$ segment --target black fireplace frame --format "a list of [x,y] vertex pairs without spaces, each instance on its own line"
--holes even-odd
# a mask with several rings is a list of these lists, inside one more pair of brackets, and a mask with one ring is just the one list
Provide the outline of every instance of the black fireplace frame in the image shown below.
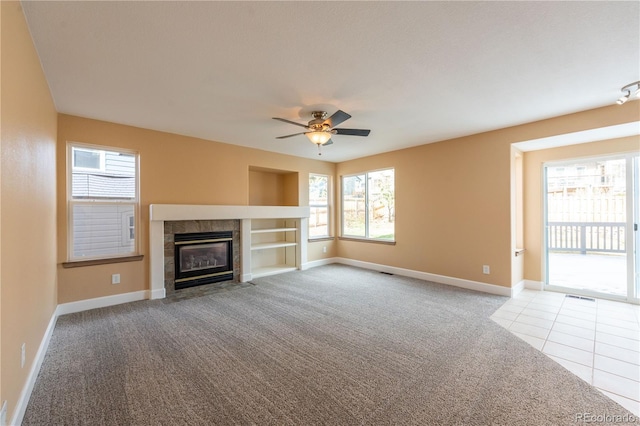
[[[174,235],[175,290],[177,290],[207,284],[233,280],[233,231],[213,231],[211,232],[183,233]],[[212,243],[226,243],[226,264],[221,266],[213,266],[208,268],[186,271],[181,271],[180,254],[182,248],[197,248],[198,245],[210,244]]]

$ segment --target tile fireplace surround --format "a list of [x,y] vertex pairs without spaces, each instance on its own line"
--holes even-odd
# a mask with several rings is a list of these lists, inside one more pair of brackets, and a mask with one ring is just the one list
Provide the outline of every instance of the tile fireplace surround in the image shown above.
[[240,220],[240,253],[239,266],[240,270],[239,279],[244,282],[251,280],[251,219],[299,219],[300,245],[299,243],[300,269],[307,263],[307,251],[309,207],[265,206],[192,205],[152,204],[150,208],[150,247],[150,271],[151,299],[166,298],[165,281],[165,222],[194,221],[217,221]]
[[175,262],[177,249],[175,245],[176,238],[176,234],[189,234],[207,232],[215,232],[228,231],[232,233],[232,254],[231,252],[232,263],[230,267],[233,273],[233,280],[238,281],[240,274],[240,220],[191,220],[187,221],[164,221],[164,239],[165,245],[164,264],[165,266],[164,275],[166,296],[172,294],[176,291],[176,267]]

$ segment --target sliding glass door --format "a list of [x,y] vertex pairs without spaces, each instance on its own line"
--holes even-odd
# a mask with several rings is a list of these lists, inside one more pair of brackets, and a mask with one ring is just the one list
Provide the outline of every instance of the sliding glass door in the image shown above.
[[613,157],[606,157],[545,164],[544,172],[545,214],[545,272],[547,288],[583,295],[628,300],[637,300],[640,289],[638,267],[640,260],[637,248],[640,243],[637,230],[638,216],[638,154]]

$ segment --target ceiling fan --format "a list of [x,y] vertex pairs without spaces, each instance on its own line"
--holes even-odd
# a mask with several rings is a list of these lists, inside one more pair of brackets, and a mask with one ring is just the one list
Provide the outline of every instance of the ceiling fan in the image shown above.
[[308,131],[277,137],[277,139],[283,139],[304,134],[308,137],[310,141],[319,147],[332,144],[331,135],[368,136],[371,130],[357,129],[334,128],[338,125],[352,117],[340,109],[328,118],[326,111],[313,111],[311,114],[313,118],[307,125],[281,118],[273,117],[273,119],[303,127]]

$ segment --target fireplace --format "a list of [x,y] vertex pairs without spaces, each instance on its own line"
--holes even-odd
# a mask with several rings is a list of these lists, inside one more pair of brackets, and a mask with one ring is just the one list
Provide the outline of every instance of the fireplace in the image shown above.
[[151,204],[149,208],[149,246],[151,294],[151,299],[160,299],[175,293],[175,248],[174,239],[176,234],[203,232],[217,232],[232,231],[233,239],[233,282],[245,282],[252,279],[251,224],[253,220],[276,219],[299,219],[300,239],[300,255],[296,258],[301,270],[307,262],[307,226],[309,214],[309,207],[284,206],[245,206]]
[[223,281],[233,280],[234,269],[233,264],[233,232],[228,231],[220,232],[202,232],[175,234],[174,238],[175,254],[175,290]]

